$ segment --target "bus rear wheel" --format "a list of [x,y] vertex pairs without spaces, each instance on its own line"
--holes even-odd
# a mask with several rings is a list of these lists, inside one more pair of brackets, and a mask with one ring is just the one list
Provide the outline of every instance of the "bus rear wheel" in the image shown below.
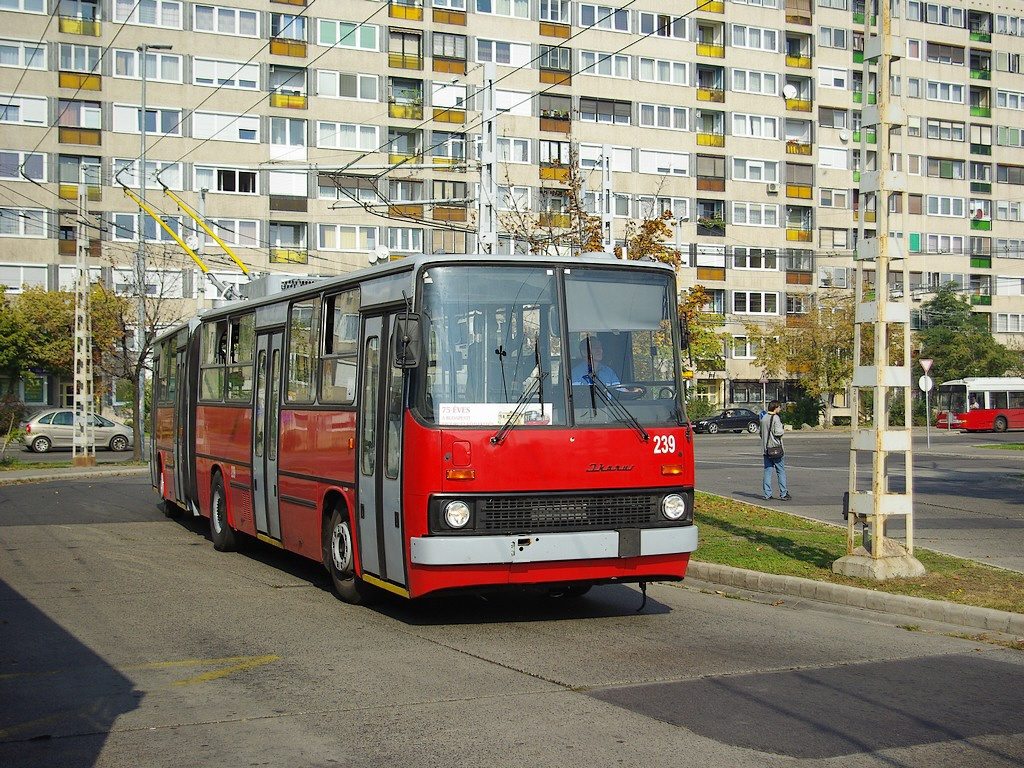
[[210,516],[211,539],[216,550],[224,552],[236,551],[238,547],[237,537],[228,520],[226,498],[222,476],[218,473],[214,478],[211,491]]
[[1008,427],[1008,422],[1005,416],[999,415],[994,421],[993,427],[994,431],[1002,433],[1007,431]]
[[372,603],[379,599],[379,591],[356,575],[354,563],[354,538],[348,516],[340,506],[335,506],[331,514],[329,521],[322,534],[322,550],[323,564],[330,574],[335,594],[343,601],[351,604],[362,605]]

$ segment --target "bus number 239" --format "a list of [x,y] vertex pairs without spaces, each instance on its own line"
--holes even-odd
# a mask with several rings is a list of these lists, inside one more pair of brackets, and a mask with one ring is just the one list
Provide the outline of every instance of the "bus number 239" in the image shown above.
[[676,450],[676,441],[674,435],[654,435],[654,454],[673,454]]

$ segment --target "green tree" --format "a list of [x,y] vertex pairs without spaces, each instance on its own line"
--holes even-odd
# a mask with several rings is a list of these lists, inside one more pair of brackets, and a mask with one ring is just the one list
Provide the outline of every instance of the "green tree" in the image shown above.
[[831,424],[833,397],[845,392],[852,378],[853,369],[854,305],[852,296],[840,294],[817,294],[811,310],[792,322],[781,320],[764,325],[746,324],[747,337],[757,346],[757,361],[770,375],[795,375],[807,395],[818,400],[825,416],[825,424]]
[[0,375],[6,377],[8,393],[12,392],[21,376],[32,367],[29,357],[30,341],[28,330],[15,308],[12,300],[6,296],[6,286],[0,285]]
[[961,294],[955,282],[941,286],[936,296],[922,305],[922,328],[916,334],[916,346],[921,357],[935,360],[932,375],[939,381],[968,377],[987,376],[1002,376],[1019,370],[1021,366],[1021,355],[996,341],[990,333],[987,315],[974,312],[968,298]]

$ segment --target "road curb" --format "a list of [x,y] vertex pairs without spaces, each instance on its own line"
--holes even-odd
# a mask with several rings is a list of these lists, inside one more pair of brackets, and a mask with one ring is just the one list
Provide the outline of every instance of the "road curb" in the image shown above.
[[768,574],[722,565],[691,561],[687,570],[687,576],[714,584],[736,587],[759,592],[790,595],[841,605],[903,615],[915,618],[1020,636],[1024,636],[1024,614],[1015,613],[883,592],[789,576]]
[[76,480],[148,474],[150,469],[145,466],[125,466],[107,469],[97,467],[81,468],[77,469],[73,468],[41,470],[16,470],[4,472],[0,472],[0,486],[62,480]]

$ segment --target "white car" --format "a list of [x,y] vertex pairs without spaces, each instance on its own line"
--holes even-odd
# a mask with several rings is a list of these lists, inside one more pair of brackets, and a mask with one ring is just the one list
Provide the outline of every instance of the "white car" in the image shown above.
[[[43,453],[53,448],[69,448],[73,446],[75,423],[75,412],[71,409],[54,409],[40,412],[32,416],[22,427],[25,433],[21,441],[34,452]],[[98,415],[93,415],[93,428],[94,444],[96,448],[108,448],[113,451],[124,451],[133,446],[133,433],[131,428]]]

